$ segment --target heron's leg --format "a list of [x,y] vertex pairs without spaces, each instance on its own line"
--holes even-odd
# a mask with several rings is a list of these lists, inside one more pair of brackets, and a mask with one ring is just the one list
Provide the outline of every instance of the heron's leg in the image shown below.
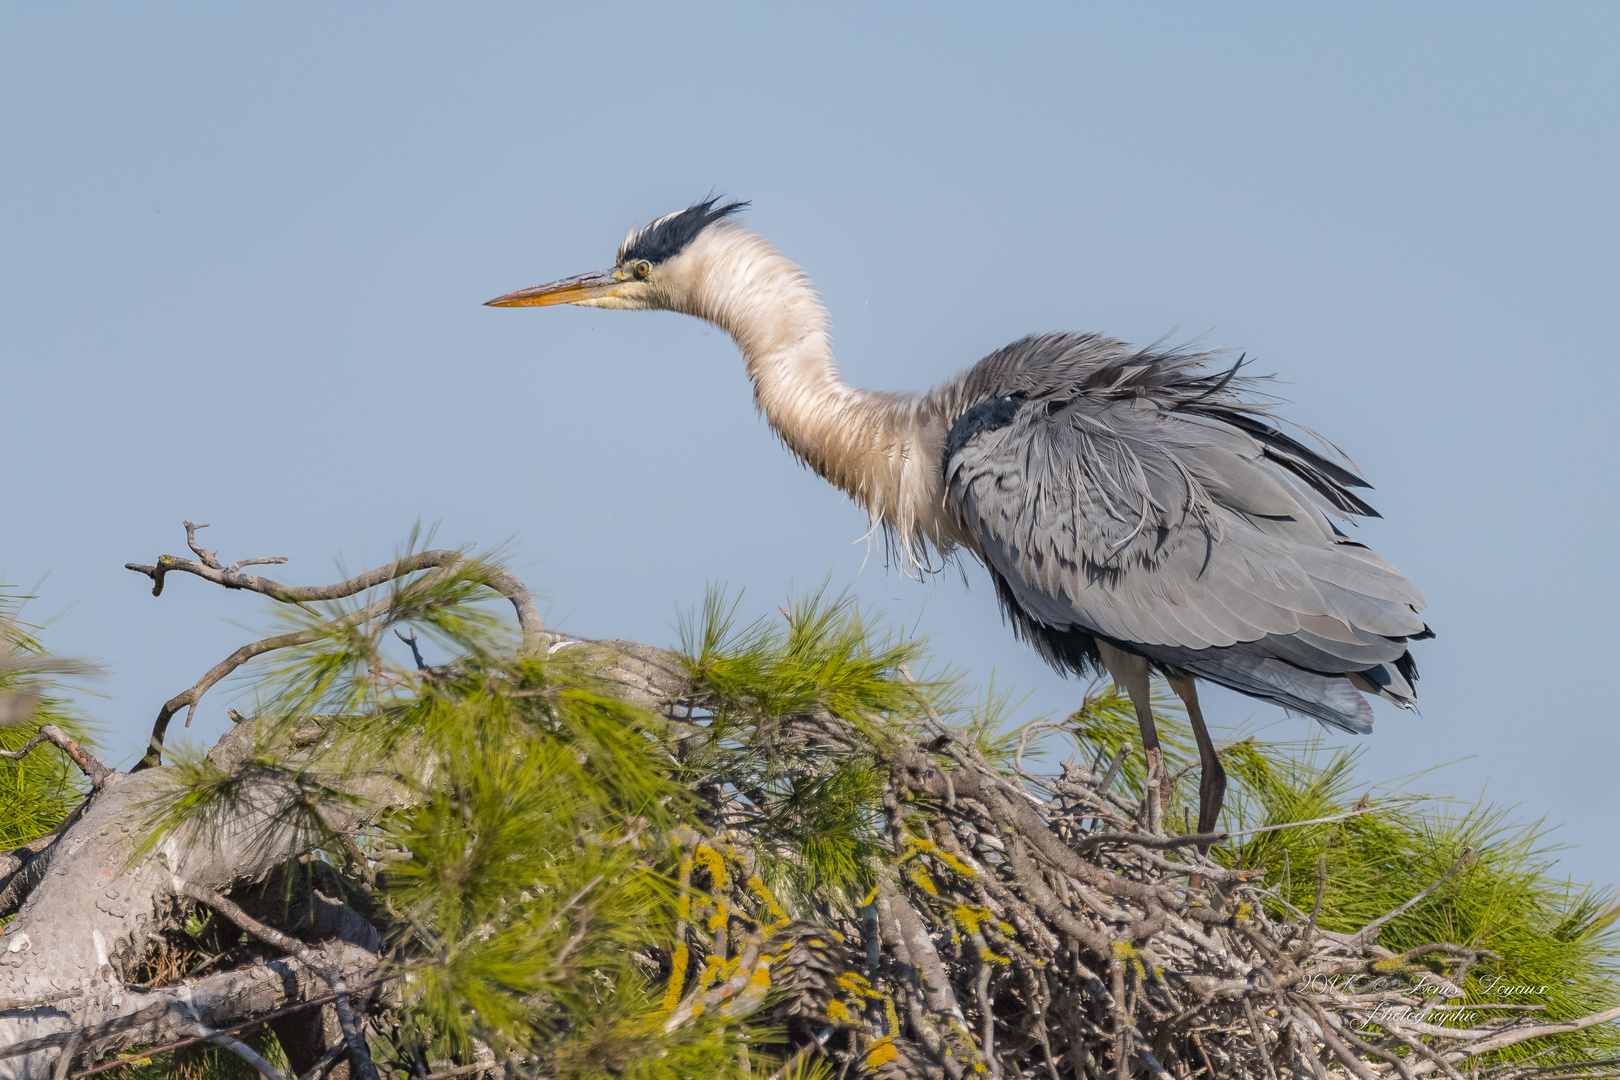
[[1227,785],[1227,778],[1207,728],[1199,705],[1195,680],[1184,673],[1168,674],[1169,685],[1185,705],[1197,743],[1201,762],[1199,834],[1213,831],[1217,823]]
[[1161,815],[1168,802],[1168,784],[1150,701],[1150,684],[1151,670],[1145,658],[1121,650],[1099,639],[1098,644],[1101,657],[1115,683],[1125,689],[1132,702],[1139,724],[1147,766],[1147,782],[1158,782]]

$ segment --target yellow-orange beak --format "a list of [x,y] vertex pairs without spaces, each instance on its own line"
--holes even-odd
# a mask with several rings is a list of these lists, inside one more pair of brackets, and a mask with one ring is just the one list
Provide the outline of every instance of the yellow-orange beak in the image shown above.
[[510,307],[570,304],[598,298],[614,296],[617,289],[627,276],[623,270],[614,269],[580,275],[513,292],[486,302],[486,306]]

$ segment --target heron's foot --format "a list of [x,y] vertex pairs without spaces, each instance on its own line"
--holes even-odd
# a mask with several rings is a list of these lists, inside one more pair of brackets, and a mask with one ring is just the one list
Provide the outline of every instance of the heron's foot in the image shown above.
[[1171,785],[1161,750],[1154,747],[1145,750],[1146,770],[1144,793],[1145,824],[1150,832],[1156,835],[1162,832],[1162,821],[1168,807]]

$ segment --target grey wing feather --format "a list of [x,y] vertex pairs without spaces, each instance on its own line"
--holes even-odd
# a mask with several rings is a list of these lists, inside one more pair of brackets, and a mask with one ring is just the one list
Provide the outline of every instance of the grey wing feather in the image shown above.
[[[1026,632],[1097,634],[1155,660],[1357,731],[1371,722],[1357,685],[1407,705],[1412,699],[1405,638],[1424,633],[1422,595],[1403,575],[1336,529],[1331,518],[1372,512],[1348,487],[1365,485],[1358,476],[1273,429],[1234,392],[1232,371],[1217,380],[1196,373],[1203,356],[1134,353],[1107,339],[1067,334],[1026,340],[994,355],[935,394],[935,406],[955,420],[994,396],[994,419],[955,425],[943,465],[947,499],[993,573],[1004,604]],[[1054,641],[1044,652],[1060,658],[1069,647]]]

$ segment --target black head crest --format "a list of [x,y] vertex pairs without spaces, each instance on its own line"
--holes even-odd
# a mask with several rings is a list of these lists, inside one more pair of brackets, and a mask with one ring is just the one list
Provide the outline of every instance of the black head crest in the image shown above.
[[750,204],[744,201],[736,201],[720,205],[720,196],[712,196],[681,211],[667,215],[630,234],[620,246],[617,262],[622,265],[633,261],[644,260],[656,265],[678,254],[707,227],[740,211]]

